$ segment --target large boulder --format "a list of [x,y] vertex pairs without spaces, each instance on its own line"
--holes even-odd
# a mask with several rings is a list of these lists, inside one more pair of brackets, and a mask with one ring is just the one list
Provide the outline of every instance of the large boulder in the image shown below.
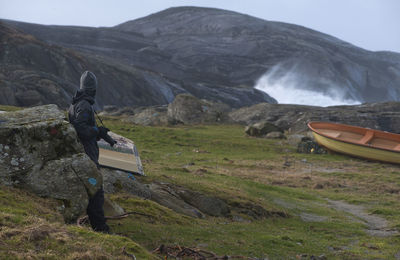
[[232,109],[228,105],[221,103],[216,103],[209,101],[205,100],[201,100],[191,95],[187,94],[181,94],[175,97],[173,102],[168,105],[168,117],[170,122],[174,124],[180,123],[183,124],[217,123],[229,121],[228,114]]
[[65,119],[65,114],[55,105],[45,105],[14,112],[0,113],[0,184],[17,187],[29,190],[41,196],[60,200],[60,208],[66,222],[72,222],[85,212],[89,199],[103,184],[102,176],[96,166],[84,152],[82,145],[78,142],[75,130]]
[[247,135],[252,136],[259,137],[264,136],[272,132],[282,132],[282,130],[276,126],[271,123],[264,121],[265,122],[260,122],[250,125],[245,128],[245,132]]
[[126,118],[122,119],[122,121],[130,123],[132,123],[140,125],[148,126],[167,125],[169,122],[167,114],[167,107],[166,105],[164,106],[154,106],[146,108],[138,108],[134,110],[134,115],[130,116]]

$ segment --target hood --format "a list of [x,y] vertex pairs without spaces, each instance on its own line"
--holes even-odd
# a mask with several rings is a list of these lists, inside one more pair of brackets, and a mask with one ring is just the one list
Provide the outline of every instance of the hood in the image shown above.
[[88,71],[86,71],[81,75],[80,82],[80,89],[88,95],[93,97],[94,98],[96,94],[97,86],[98,85],[96,76],[92,72]]
[[84,90],[80,89],[81,90],[77,90],[77,91],[73,97],[73,98],[72,104],[75,104],[82,100],[87,100],[92,106],[95,102],[95,101],[94,97],[87,94]]

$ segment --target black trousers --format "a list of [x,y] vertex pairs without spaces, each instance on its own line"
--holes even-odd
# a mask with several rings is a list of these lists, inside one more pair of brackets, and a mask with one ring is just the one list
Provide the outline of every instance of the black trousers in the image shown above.
[[106,220],[104,214],[103,206],[104,202],[104,192],[102,188],[93,196],[93,197],[89,199],[89,203],[87,209],[87,213],[93,230],[96,231],[109,233],[109,228],[107,224],[106,225]]

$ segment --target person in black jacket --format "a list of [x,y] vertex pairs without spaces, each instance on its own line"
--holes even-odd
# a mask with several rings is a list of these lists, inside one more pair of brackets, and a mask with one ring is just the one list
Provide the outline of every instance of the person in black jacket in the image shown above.
[[[70,123],[73,125],[82,144],[86,153],[99,169],[99,148],[97,142],[100,131],[103,131],[102,127],[97,128],[93,107],[92,107],[95,102],[95,98],[97,86],[97,80],[94,74],[89,71],[85,71],[82,75],[80,81],[80,89],[75,94],[68,113]],[[104,216],[103,203],[104,205],[104,192],[102,187],[93,197],[89,198],[89,203],[87,209],[87,213],[93,230],[108,233],[109,229]]]

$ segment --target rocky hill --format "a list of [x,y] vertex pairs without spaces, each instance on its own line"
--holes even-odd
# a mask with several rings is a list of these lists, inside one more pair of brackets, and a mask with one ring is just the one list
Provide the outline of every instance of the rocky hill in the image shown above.
[[[168,104],[180,93],[189,93],[199,98],[223,102],[235,107],[247,106],[262,102],[276,103],[266,94],[253,88],[259,78],[267,73],[272,83],[289,76],[295,81],[297,87],[362,102],[396,101],[400,100],[400,55],[392,52],[371,52],[357,47],[328,35],[296,25],[268,21],[225,10],[193,7],[177,7],[108,28],[100,28],[61,26],[48,26],[1,20],[2,37],[12,38],[16,33],[8,34],[13,30],[26,40],[13,45],[3,40],[3,46],[6,50],[0,58],[1,74],[1,87],[7,89],[7,97],[0,100],[4,104],[30,105],[50,102],[49,91],[42,91],[44,83],[27,79],[31,77],[45,78],[54,82],[54,92],[62,92],[57,97],[58,104],[64,106],[71,95],[81,72],[85,69],[92,69],[99,77],[101,83],[98,100],[99,106],[108,105],[127,106]],[[23,88],[30,91],[28,96],[19,94]],[[12,84],[10,79],[9,74],[13,75]]]

